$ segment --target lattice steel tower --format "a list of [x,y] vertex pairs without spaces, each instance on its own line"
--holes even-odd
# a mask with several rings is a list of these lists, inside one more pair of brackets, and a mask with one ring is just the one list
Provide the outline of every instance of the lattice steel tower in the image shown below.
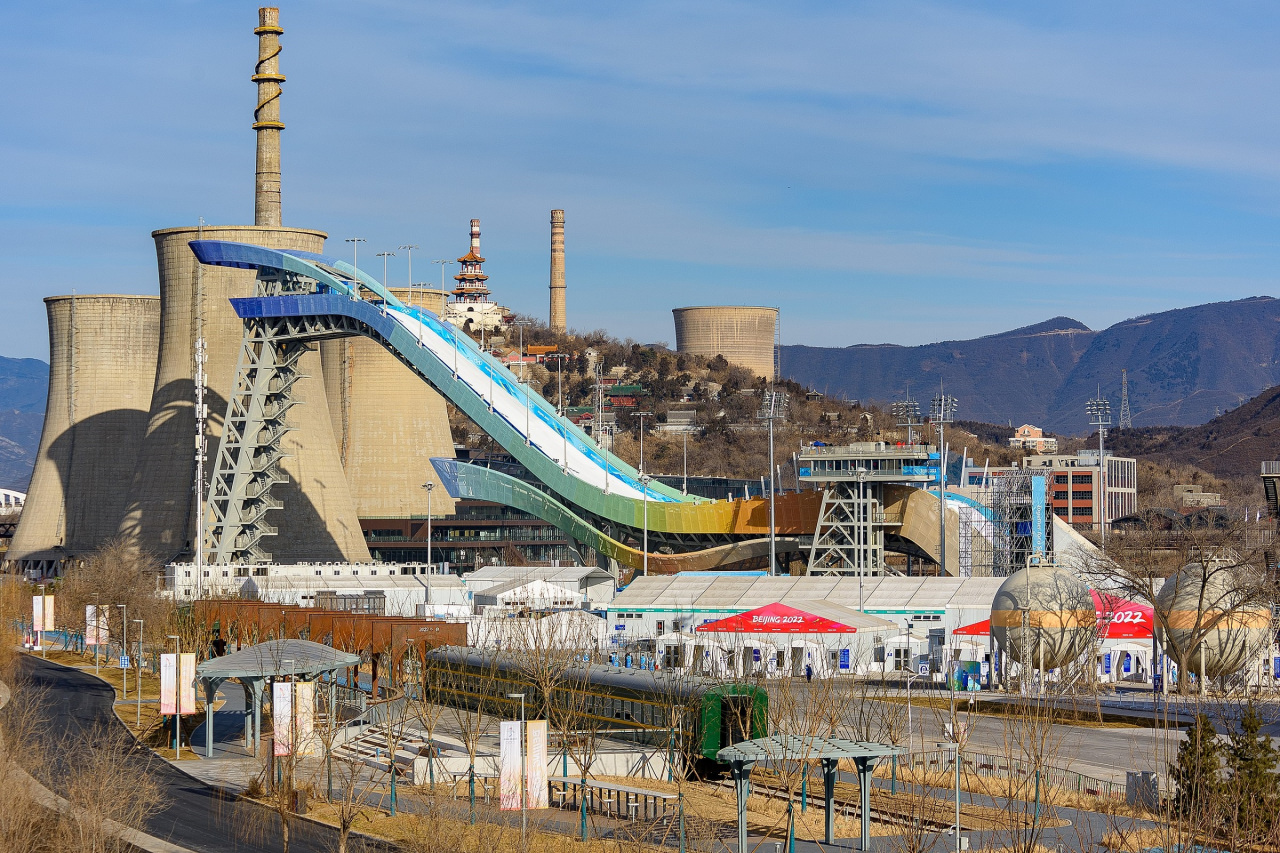
[[1132,420],[1128,392],[1127,373],[1127,369],[1122,369],[1122,389],[1118,428],[1123,429],[1132,428]]

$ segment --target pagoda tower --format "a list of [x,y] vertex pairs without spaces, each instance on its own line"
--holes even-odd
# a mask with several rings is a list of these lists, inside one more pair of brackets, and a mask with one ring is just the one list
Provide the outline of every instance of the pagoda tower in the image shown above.
[[457,259],[462,272],[454,276],[457,286],[452,292],[456,302],[465,303],[489,302],[490,292],[486,284],[488,277],[481,268],[486,259],[479,254],[480,242],[480,219],[470,219],[470,248],[467,254]]

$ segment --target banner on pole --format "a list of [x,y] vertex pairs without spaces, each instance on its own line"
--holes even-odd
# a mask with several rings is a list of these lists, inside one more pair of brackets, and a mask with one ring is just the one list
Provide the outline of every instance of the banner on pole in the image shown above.
[[1046,514],[1047,492],[1047,481],[1045,476],[1036,475],[1031,478],[1032,541],[1032,553],[1043,555],[1047,553],[1047,523]]
[[97,646],[109,644],[109,630],[106,609],[100,610],[97,605],[86,605],[86,626],[85,641],[86,645]]
[[165,715],[177,714],[177,694],[178,670],[177,654],[165,653],[160,655],[160,714]]
[[196,669],[196,655],[192,653],[181,653],[178,668],[178,714],[194,714],[196,710],[196,695],[195,691]]
[[316,747],[314,732],[315,691],[316,687],[315,682],[303,681],[294,684],[294,710],[296,741],[295,750],[297,755],[310,755],[315,753]]
[[548,723],[544,720],[537,720],[526,723],[527,756],[525,789],[527,796],[527,808],[540,809],[549,807],[549,797],[547,773],[548,763]]
[[500,725],[500,810],[519,810],[521,806],[521,744],[520,729],[521,725],[519,721],[502,721]]
[[275,682],[272,688],[272,714],[274,737],[274,755],[278,757],[290,755],[292,751],[293,741],[293,706],[292,685],[288,682]]
[[33,631],[42,631],[46,632],[55,630],[55,595],[34,595],[33,600]]

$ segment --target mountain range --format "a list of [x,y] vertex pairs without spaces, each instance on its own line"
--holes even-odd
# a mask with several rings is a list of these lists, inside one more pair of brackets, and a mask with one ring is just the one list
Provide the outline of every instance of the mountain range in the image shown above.
[[9,488],[25,492],[32,472],[42,427],[49,380],[49,365],[37,359],[21,359],[0,357],[0,488]]
[[1059,434],[1080,435],[1091,431],[1085,405],[1100,392],[1111,402],[1113,420],[1120,418],[1121,370],[1127,370],[1130,409],[1134,426],[1196,426],[1280,383],[1280,299],[1257,297],[1167,311],[1128,319],[1099,332],[1065,316],[982,338],[922,345],[858,344],[843,348],[783,345],[780,355],[782,376],[831,395],[883,403],[914,396],[927,416],[930,402],[942,382],[947,393],[958,398],[958,418],[995,423],[1030,423]]

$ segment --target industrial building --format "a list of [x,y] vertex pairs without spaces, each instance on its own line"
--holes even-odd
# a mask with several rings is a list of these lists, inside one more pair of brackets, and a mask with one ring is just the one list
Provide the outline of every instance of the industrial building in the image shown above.
[[775,307],[727,306],[700,306],[673,309],[677,352],[712,358],[720,355],[730,362],[749,369],[758,376],[773,380],[777,377],[776,344],[779,310]]
[[50,357],[49,389],[42,434],[22,516],[9,545],[5,561],[19,571],[43,575],[57,573],[65,560],[93,550],[114,536],[123,516],[150,405],[160,332],[160,300],[153,296],[107,295],[103,296],[56,296],[45,299],[49,325]]

